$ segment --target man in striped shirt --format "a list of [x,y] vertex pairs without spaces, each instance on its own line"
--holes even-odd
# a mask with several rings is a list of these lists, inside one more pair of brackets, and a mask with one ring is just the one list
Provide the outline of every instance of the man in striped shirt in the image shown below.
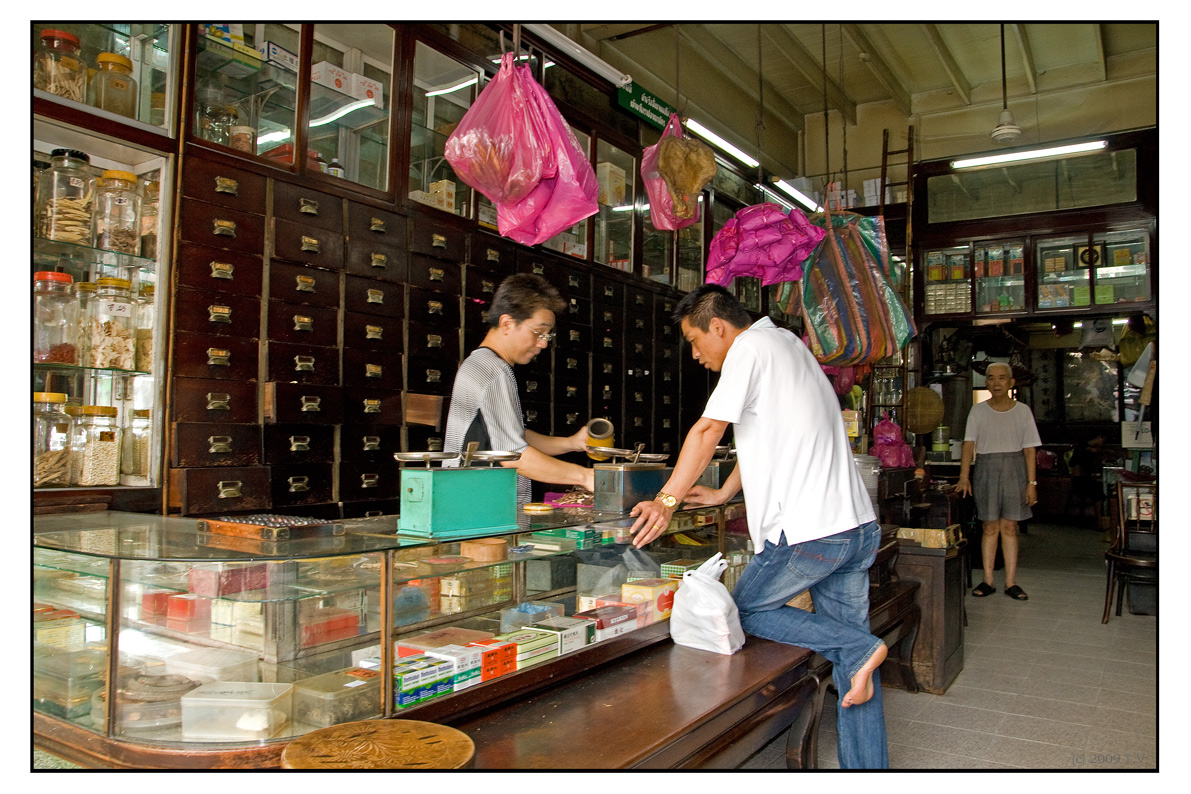
[[528,363],[548,346],[554,336],[555,314],[566,306],[557,289],[539,275],[521,273],[506,278],[497,289],[489,311],[488,330],[483,341],[462,364],[455,378],[448,414],[444,445],[445,452],[463,451],[471,441],[478,441],[479,449],[521,452],[520,460],[500,464],[518,469],[518,506],[531,500],[530,480],[561,485],[576,485],[594,490],[594,470],[560,460],[556,456],[575,451],[585,451],[587,438],[586,426],[570,437],[546,436],[525,428],[513,366]]

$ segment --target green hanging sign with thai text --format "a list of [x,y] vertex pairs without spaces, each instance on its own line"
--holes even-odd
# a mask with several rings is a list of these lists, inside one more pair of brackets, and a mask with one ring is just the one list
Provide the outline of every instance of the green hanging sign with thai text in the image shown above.
[[674,108],[654,96],[635,83],[631,83],[619,88],[617,92],[619,106],[645,121],[658,129],[664,129],[671,114],[675,112]]

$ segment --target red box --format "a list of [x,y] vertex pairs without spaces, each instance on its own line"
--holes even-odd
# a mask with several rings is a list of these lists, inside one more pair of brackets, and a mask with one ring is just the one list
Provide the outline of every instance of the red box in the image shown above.
[[268,586],[266,566],[262,564],[255,565],[233,564],[227,565],[217,564],[195,564],[189,571],[189,589],[190,593],[212,596],[222,596],[252,590],[264,589]]
[[163,622],[168,613],[168,602],[170,597],[175,594],[175,591],[157,589],[159,590],[147,590],[142,593],[141,610],[141,620],[157,623]]
[[309,621],[300,627],[300,646],[305,647],[357,636],[359,632],[359,613],[355,610],[333,607],[325,607],[314,612]]
[[194,594],[180,594],[168,596],[166,616],[171,620],[187,622],[188,621],[205,620],[209,623],[211,606],[208,598]]
[[602,606],[586,611],[577,613],[572,617],[596,620],[596,629],[601,630],[615,626],[626,621],[638,619],[639,612],[634,605],[614,605]]
[[516,643],[492,639],[469,642],[468,647],[483,647],[481,659],[481,681],[485,681],[495,677],[516,671],[516,661],[517,647]]
[[[642,628],[652,622],[652,603],[648,602],[632,603],[621,600],[620,595],[615,598],[597,598],[595,602],[597,608],[610,606],[617,607],[626,607],[633,610],[636,616],[636,624],[638,628]],[[596,625],[599,630],[607,627]]]

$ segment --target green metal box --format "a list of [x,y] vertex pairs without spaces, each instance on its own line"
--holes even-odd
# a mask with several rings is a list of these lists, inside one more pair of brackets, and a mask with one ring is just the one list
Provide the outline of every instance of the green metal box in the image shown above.
[[517,469],[500,467],[482,468],[462,468],[407,468],[401,472],[401,497],[398,532],[422,537],[450,539],[478,536],[517,529]]

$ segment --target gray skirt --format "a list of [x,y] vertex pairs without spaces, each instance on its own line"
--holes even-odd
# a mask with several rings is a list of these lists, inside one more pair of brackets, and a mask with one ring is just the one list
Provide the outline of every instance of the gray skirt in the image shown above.
[[978,454],[974,468],[973,493],[975,499],[978,518],[983,521],[991,521],[1003,519],[1017,521],[1031,519],[1032,513],[1025,501],[1025,493],[1028,482],[1024,454],[1020,452]]

